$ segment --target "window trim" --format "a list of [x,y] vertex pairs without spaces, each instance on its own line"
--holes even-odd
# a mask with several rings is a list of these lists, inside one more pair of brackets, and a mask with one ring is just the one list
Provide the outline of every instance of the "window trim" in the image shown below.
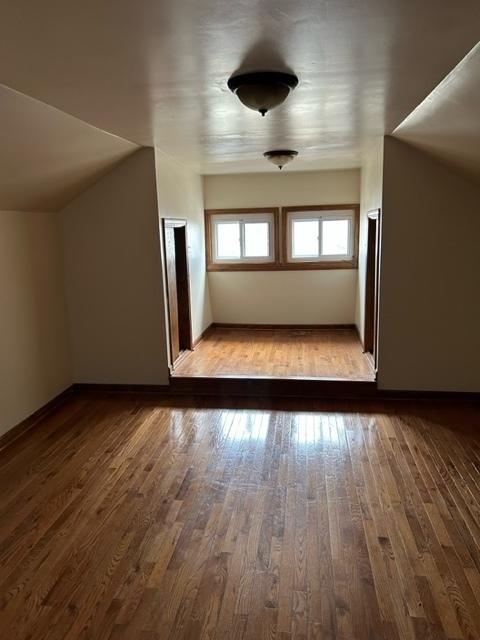
[[[354,214],[353,210],[347,210],[343,215],[341,210],[331,210],[323,212],[319,211],[311,212],[310,216],[308,211],[294,212],[290,212],[287,224],[287,261],[292,263],[303,262],[329,262],[348,261],[353,258],[354,242]],[[322,254],[324,232],[323,223],[327,221],[346,221],[348,224],[348,244],[349,252],[342,254]],[[317,242],[317,255],[293,256],[293,248],[295,236],[295,222],[313,222],[317,224],[318,231]]]
[[[212,217],[212,244],[214,259],[215,263],[222,264],[245,263],[271,263],[275,261],[275,249],[274,245],[275,221],[273,214],[269,213],[245,213],[240,217],[235,216],[233,220],[229,220],[228,217],[221,214],[214,214]],[[268,224],[268,256],[245,256],[245,224]],[[218,224],[239,224],[240,228],[240,253],[243,254],[238,257],[228,257],[222,258],[218,256]]]
[[[276,207],[220,209],[213,209],[205,210],[205,235],[206,245],[205,250],[207,271],[272,271],[283,270],[287,271],[300,270],[329,270],[358,269],[359,229],[360,208],[359,203],[353,204],[339,204],[288,206],[280,208]],[[292,262],[288,260],[288,221],[290,213],[314,211],[341,211],[344,210],[354,211],[353,248],[352,260],[329,260],[325,259],[308,261],[297,260]],[[251,213],[266,213],[273,214],[274,242],[274,260],[267,262],[249,261],[250,259],[240,262],[217,262],[213,260],[213,231],[212,216],[217,215],[227,216]]]
[[[207,271],[225,271],[278,270],[280,267],[280,258],[279,254],[280,242],[280,223],[279,225],[280,212],[279,208],[273,207],[266,208],[246,208],[224,209],[215,209],[205,210],[206,257],[206,265]],[[227,260],[215,260],[214,217],[224,217],[227,221],[229,216],[238,218],[240,214],[250,215],[253,214],[267,214],[273,218],[272,226],[273,236],[271,239],[271,247],[273,251],[273,255],[267,259],[257,258],[241,258],[237,261]]]
[[[290,270],[337,269],[358,269],[359,218],[359,204],[330,204],[326,205],[290,206],[282,208],[282,236],[283,268]],[[338,259],[319,258],[314,260],[303,260],[299,258],[291,258],[289,249],[290,237],[289,225],[290,227],[291,214],[306,212],[321,212],[323,211],[353,211],[353,216],[352,257],[346,260]]]

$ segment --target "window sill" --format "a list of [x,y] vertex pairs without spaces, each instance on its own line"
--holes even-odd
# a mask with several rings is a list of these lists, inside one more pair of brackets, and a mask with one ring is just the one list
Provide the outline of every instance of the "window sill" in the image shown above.
[[208,265],[206,271],[213,271],[224,272],[231,271],[286,271],[309,270],[332,270],[355,269],[359,268],[357,260],[349,261],[326,261],[320,262],[270,263],[217,264],[213,263]]
[[330,270],[353,269],[358,269],[358,261],[354,259],[352,260],[320,261],[304,262],[287,262],[282,264],[281,267],[284,270]]

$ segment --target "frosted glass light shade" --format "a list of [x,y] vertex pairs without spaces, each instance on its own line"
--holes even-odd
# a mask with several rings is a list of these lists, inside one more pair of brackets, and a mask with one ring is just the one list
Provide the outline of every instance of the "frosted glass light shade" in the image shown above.
[[280,169],[288,163],[292,161],[298,154],[298,152],[293,150],[271,150],[273,151],[268,151],[263,154],[266,159],[270,162],[275,165]]

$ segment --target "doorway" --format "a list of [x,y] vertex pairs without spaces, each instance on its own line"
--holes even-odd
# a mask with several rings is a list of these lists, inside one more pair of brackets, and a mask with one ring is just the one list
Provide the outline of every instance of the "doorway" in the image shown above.
[[164,218],[163,223],[164,247],[168,309],[170,344],[170,352],[172,369],[192,348],[191,309],[190,302],[190,292],[187,249],[187,220]]
[[380,209],[376,209],[368,212],[367,260],[366,265],[365,317],[364,340],[364,351],[371,356],[376,371],[377,365],[378,323],[378,294],[379,282],[380,248]]

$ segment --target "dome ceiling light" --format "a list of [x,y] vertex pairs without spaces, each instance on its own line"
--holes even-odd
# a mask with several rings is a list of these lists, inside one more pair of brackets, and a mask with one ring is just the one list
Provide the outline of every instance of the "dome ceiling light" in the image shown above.
[[241,74],[234,76],[229,79],[227,84],[230,89],[246,107],[259,112],[264,116],[267,112],[283,103],[292,89],[296,87],[298,83],[298,79],[296,75],[284,72],[266,71]]
[[265,158],[273,164],[277,166],[281,170],[283,166],[295,159],[298,155],[298,151],[290,150],[271,150],[273,151],[268,151],[263,154]]

